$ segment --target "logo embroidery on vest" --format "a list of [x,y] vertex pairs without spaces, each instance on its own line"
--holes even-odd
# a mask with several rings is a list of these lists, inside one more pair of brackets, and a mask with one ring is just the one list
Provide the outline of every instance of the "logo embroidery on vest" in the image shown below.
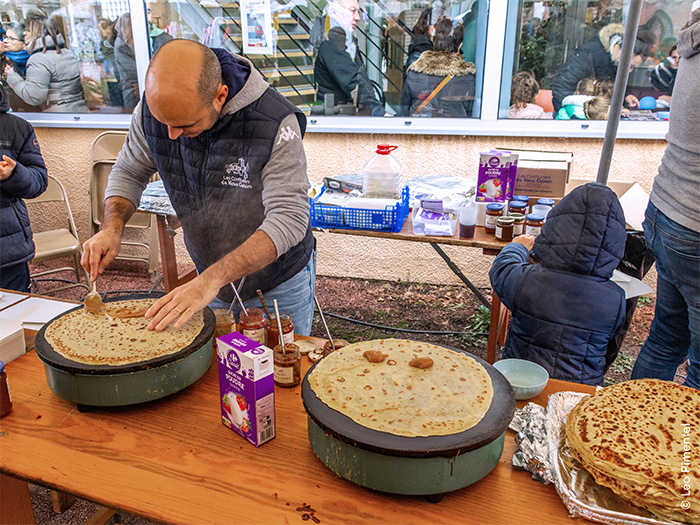
[[293,131],[289,125],[285,128],[280,128],[279,138],[276,143],[278,146],[283,140],[287,142],[292,139],[300,137],[294,130]]
[[226,168],[227,175],[222,178],[221,184],[245,189],[251,189],[252,187],[248,177],[249,165],[243,158],[239,158],[237,163],[232,163],[227,165]]

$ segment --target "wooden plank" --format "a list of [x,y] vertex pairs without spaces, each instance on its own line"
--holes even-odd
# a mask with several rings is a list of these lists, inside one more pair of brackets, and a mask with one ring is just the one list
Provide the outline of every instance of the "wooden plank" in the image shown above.
[[75,496],[58,491],[52,489],[50,492],[52,504],[53,509],[55,513],[60,514],[68,510],[71,506],[76,500]]
[[0,492],[2,503],[0,506],[0,524],[17,525],[35,524],[36,521],[33,510],[28,486],[26,482],[4,474],[0,472]]
[[85,521],[84,525],[103,525],[109,522],[116,513],[114,510],[103,506],[99,506],[101,507],[94,513]]

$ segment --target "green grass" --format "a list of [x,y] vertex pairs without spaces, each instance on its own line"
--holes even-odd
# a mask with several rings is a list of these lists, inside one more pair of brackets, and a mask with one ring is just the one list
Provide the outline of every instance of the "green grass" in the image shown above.
[[651,298],[647,296],[640,296],[638,299],[637,303],[637,307],[642,307],[650,303],[651,302]]
[[484,346],[487,342],[487,336],[481,335],[489,332],[490,316],[490,310],[481,304],[475,313],[469,319],[469,323],[465,329],[466,333],[453,336],[450,337],[457,343],[467,347]]

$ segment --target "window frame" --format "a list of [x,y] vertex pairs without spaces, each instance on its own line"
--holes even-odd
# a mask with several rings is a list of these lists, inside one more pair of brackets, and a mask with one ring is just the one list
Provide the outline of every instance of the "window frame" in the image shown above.
[[[486,0],[488,11],[488,20],[480,118],[460,119],[400,117],[354,117],[308,116],[307,131],[313,133],[334,133],[355,134],[378,133],[404,135],[441,135],[530,137],[604,138],[608,121],[575,121],[499,119],[499,100],[501,96],[503,64],[503,55],[508,38],[506,32],[507,26],[508,2],[516,2],[520,0]],[[37,127],[98,128],[128,129],[131,119],[131,114],[98,114],[16,113]],[[135,53],[140,91],[143,92],[149,59],[147,41],[146,3],[141,0],[129,0],[135,41],[144,44],[135,46]],[[620,121],[616,138],[662,140],[668,131],[668,121],[656,122]]]

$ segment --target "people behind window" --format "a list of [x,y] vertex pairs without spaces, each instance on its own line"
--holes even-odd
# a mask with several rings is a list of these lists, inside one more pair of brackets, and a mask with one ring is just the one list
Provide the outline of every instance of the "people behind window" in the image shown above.
[[119,17],[115,25],[117,36],[115,40],[114,47],[115,62],[119,77],[119,85],[124,108],[133,109],[140,100],[137,70],[134,49],[134,43],[132,30],[130,13],[125,13]]
[[26,68],[26,77],[24,78],[9,65],[5,67],[7,82],[14,92],[26,103],[40,107],[46,112],[88,112],[88,107],[84,98],[79,66],[69,49],[66,35],[60,24],[53,18],[48,18],[45,12],[40,9],[34,8],[29,11],[25,20],[25,41],[29,55]]
[[535,103],[540,87],[533,73],[527,69],[516,73],[513,77],[512,81],[509,114],[509,118],[514,119],[552,119],[551,115],[547,113],[544,109]]
[[25,44],[24,39],[25,29],[23,24],[16,22],[6,24],[4,37],[0,45],[0,49],[4,55],[6,62],[12,66],[14,71],[23,77],[26,75],[26,65],[29,58],[29,54],[25,48]]
[[432,10],[431,8],[426,8],[421,13],[416,23],[412,29],[411,42],[408,49],[408,54],[404,70],[404,80],[406,75],[408,67],[415,62],[424,51],[433,50],[433,43],[429,33],[429,21]]
[[[570,55],[558,72],[552,85],[553,96],[552,100],[555,114],[561,109],[563,99],[567,96],[573,94],[579,81],[585,78],[614,78],[616,73],[621,54],[624,31],[622,24],[609,24],[601,29],[595,38],[580,46]],[[648,35],[638,35],[634,48],[633,55],[630,66],[631,69],[641,64],[645,59],[653,54],[653,46]],[[630,108],[638,107],[638,101],[635,96],[630,94],[625,99]]]
[[433,51],[424,51],[417,60],[408,68],[401,99],[401,116],[466,118],[471,116],[475,90],[475,78],[476,68],[472,62],[466,62],[458,52],[463,36],[461,23],[453,28],[452,19],[443,16],[435,25],[435,35],[433,39]]
[[656,66],[652,72],[650,78],[653,87],[658,90],[664,95],[671,95],[674,87],[680,56],[675,45],[671,49],[669,55]]

